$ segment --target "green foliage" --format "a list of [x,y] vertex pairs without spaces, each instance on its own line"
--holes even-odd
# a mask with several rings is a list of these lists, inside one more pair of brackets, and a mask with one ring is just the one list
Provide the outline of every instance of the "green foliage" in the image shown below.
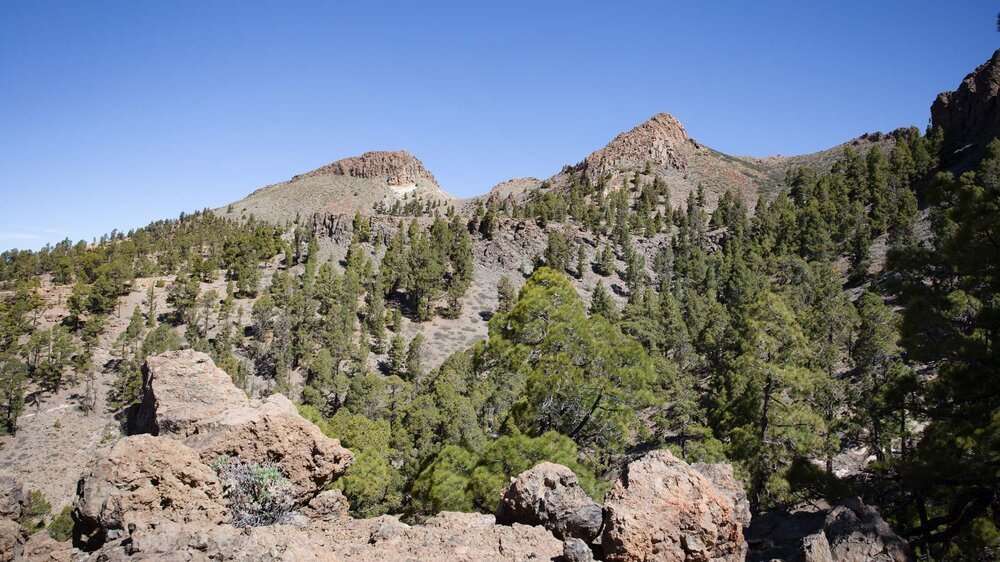
[[565,465],[572,469],[587,492],[596,498],[604,489],[604,484],[598,482],[591,471],[578,462],[576,447],[572,440],[555,432],[549,432],[536,437],[517,435],[503,436],[489,444],[481,455],[457,446],[446,447],[418,476],[412,488],[414,507],[423,513],[432,514],[442,511],[467,511],[478,510],[489,513],[495,510],[497,499],[512,477],[542,462],[548,461]]
[[61,542],[69,541],[72,537],[73,526],[72,513],[73,509],[72,505],[67,505],[62,510],[48,525],[46,529],[47,533],[55,540]]
[[27,500],[23,506],[22,513],[19,523],[32,534],[45,528],[45,520],[51,515],[51,505],[40,490],[32,490],[29,494]]

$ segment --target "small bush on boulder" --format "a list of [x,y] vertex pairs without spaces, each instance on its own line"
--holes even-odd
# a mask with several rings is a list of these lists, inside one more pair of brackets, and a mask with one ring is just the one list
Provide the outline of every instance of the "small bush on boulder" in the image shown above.
[[262,463],[246,462],[238,458],[222,456],[213,463],[213,467],[218,473],[228,499],[232,513],[232,524],[237,527],[254,527],[271,525],[286,522],[292,513],[293,501],[293,491],[289,481],[276,464],[269,462]]

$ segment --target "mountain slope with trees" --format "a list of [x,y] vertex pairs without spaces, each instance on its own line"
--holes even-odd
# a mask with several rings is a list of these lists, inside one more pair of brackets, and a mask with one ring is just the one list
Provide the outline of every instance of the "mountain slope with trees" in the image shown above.
[[[250,395],[280,391],[298,401],[301,413],[354,452],[358,460],[337,483],[358,517],[398,512],[417,520],[444,510],[491,510],[509,478],[545,459],[572,467],[586,491],[598,497],[631,461],[653,448],[669,448],[689,462],[732,462],[755,514],[856,494],[876,506],[924,557],[940,560],[989,559],[999,545],[998,514],[997,270],[1000,215],[1000,140],[987,141],[974,164],[954,131],[975,131],[975,142],[985,142],[997,100],[997,53],[954,93],[968,122],[937,107],[928,131],[910,128],[842,147],[837,156],[773,163],[785,167],[780,183],[766,165],[723,155],[694,142],[675,119],[662,113],[545,182],[522,181],[506,195],[462,202],[413,194],[438,194],[432,176],[407,153],[368,153],[259,191],[223,210],[199,212],[86,244],[65,242],[38,252],[8,251],[0,262],[0,431],[0,465],[24,474],[60,507],[71,491],[38,468],[47,452],[12,446],[45,435],[51,447],[91,448],[116,437],[114,420],[136,402],[145,357],[180,347],[204,351]],[[103,432],[85,445],[69,443],[60,427],[88,417]]]

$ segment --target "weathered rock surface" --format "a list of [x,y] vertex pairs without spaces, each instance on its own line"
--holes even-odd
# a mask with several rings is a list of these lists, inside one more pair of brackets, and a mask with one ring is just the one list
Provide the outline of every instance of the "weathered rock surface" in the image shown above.
[[681,170],[685,169],[688,164],[681,147],[684,143],[691,142],[682,124],[672,115],[665,113],[659,113],[631,130],[617,136],[605,147],[587,156],[581,166],[593,182],[606,173],[617,173],[643,168],[647,162]]
[[223,502],[223,488],[215,472],[202,462],[197,452],[177,441],[145,435],[138,435],[118,440],[105,454],[97,457],[85,470],[80,482],[74,512],[76,543],[89,548],[95,548],[136,530],[155,528],[164,520],[180,523],[192,523],[208,526],[219,525],[228,518]]
[[203,461],[210,462],[223,455],[237,456],[248,461],[277,463],[295,488],[296,502],[305,504],[325,487],[343,474],[353,461],[353,453],[340,446],[339,440],[327,438],[317,427],[300,416],[291,402],[282,395],[273,395],[263,401],[249,399],[233,385],[228,374],[216,366],[206,354],[185,350],[148,358],[144,378],[142,403],[130,414],[129,433],[148,433],[178,439],[199,452]]
[[602,524],[602,508],[585,493],[572,470],[562,465],[547,462],[543,462],[517,476],[501,497],[496,514],[497,522],[503,524],[520,523],[530,525],[540,525],[551,531],[558,539],[578,538],[590,543],[599,535]]
[[895,534],[874,508],[863,504],[857,497],[840,501],[832,507],[824,504],[799,506],[790,510],[765,513],[755,517],[747,535],[751,546],[747,560],[754,562],[759,561],[784,560],[791,562],[909,562],[915,559],[907,542]]
[[606,560],[623,562],[656,560],[669,561],[701,560],[706,561],[742,561],[746,552],[741,523],[730,498],[718,491],[709,479],[664,449],[651,453],[629,465],[620,480],[605,498],[602,546]]
[[492,517],[478,514],[443,513],[421,526],[408,526],[389,516],[363,520],[342,520],[302,528],[285,525],[239,529],[225,525],[211,528],[190,524],[164,523],[158,529],[137,531],[127,540],[106,544],[96,555],[110,561],[132,559],[165,560],[299,561],[344,560],[371,562],[405,561],[553,560],[563,553],[563,544],[543,528],[515,525],[511,527],[496,525]]
[[302,511],[302,514],[311,519],[320,520],[337,520],[349,518],[349,503],[347,499],[339,489],[330,489],[322,492],[312,499]]
[[295,178],[330,174],[370,179],[375,178],[385,178],[389,185],[398,186],[417,183],[421,179],[437,185],[435,178],[424,166],[422,162],[407,151],[370,151],[359,156],[345,158],[324,166]]
[[944,135],[945,150],[950,153],[945,157],[945,161],[964,169],[966,163],[974,162],[983,156],[987,144],[1000,135],[1000,50],[997,50],[989,60],[964,78],[956,91],[940,93],[931,107],[931,118],[933,126],[942,128]]
[[0,519],[0,562],[10,562],[20,557],[25,543],[28,537],[28,532],[17,523],[13,521],[5,519]]
[[885,562],[906,562],[914,559],[913,554],[907,542],[894,533],[875,508],[865,505],[858,497],[841,500],[827,515],[824,522],[824,532],[830,547],[832,558],[835,562],[860,562],[864,561]]
[[748,499],[742,484],[735,479],[732,465],[724,463],[695,463],[690,466],[708,478],[717,490],[728,498],[732,503],[736,515],[741,525],[745,528],[749,526],[751,521],[751,513]]
[[6,472],[0,471],[0,518],[15,520],[19,519],[27,498],[21,481],[13,474]]
[[39,532],[30,536],[23,546],[23,552],[21,558],[24,562],[67,562],[74,559],[76,552],[69,541],[65,542],[59,542],[50,537],[46,532]]
[[576,538],[569,538],[564,542],[563,555],[564,562],[592,562],[594,559],[593,552],[587,544],[581,540]]

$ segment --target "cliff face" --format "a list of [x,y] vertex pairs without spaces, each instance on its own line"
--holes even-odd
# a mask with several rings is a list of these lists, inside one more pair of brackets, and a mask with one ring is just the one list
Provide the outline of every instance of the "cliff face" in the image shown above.
[[967,169],[971,163],[977,161],[982,157],[989,142],[1000,135],[1000,53],[998,49],[990,59],[967,76],[955,91],[940,93],[931,106],[932,126],[942,128],[947,158],[945,164],[960,170]]

